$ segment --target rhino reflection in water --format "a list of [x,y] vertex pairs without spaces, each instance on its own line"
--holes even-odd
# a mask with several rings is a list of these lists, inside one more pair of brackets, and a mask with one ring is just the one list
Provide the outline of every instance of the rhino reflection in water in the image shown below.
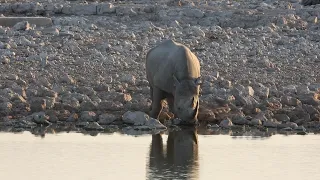
[[149,169],[147,175],[147,179],[198,179],[198,171],[199,167],[198,160],[198,137],[197,133],[195,129],[185,129],[185,130],[169,132],[166,149],[164,148],[162,136],[159,134],[152,136],[152,141],[150,150]]

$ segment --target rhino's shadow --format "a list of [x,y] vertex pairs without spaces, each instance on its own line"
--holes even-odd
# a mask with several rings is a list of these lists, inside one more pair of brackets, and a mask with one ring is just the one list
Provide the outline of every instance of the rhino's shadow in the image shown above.
[[195,128],[189,128],[178,131],[169,132],[166,148],[164,147],[163,142],[162,136],[159,134],[152,136],[152,144],[151,142],[149,161],[147,173],[147,179],[198,179],[199,164],[198,161],[198,137],[197,132]]

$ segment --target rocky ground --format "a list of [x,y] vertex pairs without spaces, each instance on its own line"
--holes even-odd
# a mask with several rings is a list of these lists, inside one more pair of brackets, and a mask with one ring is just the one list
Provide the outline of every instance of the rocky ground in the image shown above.
[[[145,114],[150,106],[149,90],[145,74],[145,56],[147,51],[163,40],[170,38],[186,45],[197,55],[200,61],[203,81],[200,108],[199,121],[210,124],[205,128],[222,128],[226,129],[245,125],[256,126],[263,129],[274,128],[290,131],[320,130],[320,50],[320,22],[320,4],[309,5],[311,1],[304,1],[305,6],[297,0],[284,1],[240,0],[231,1],[221,0],[217,1],[165,0],[155,1],[147,0],[125,1],[68,1],[58,0],[30,2],[25,0],[17,1],[5,0],[0,7],[0,40],[0,127],[14,131],[42,126],[50,126],[60,124],[72,124],[76,127],[88,130],[101,130],[122,128],[126,123],[130,129],[147,130],[162,130],[179,123],[177,120],[166,121],[165,126]],[[22,17],[30,18],[17,22],[5,17]],[[171,117],[170,113],[163,113],[162,118],[167,119]],[[31,19],[36,16],[48,19]]]

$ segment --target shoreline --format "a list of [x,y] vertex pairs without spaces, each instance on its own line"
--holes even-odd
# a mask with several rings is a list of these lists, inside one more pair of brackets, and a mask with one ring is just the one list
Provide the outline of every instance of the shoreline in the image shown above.
[[[12,2],[2,4],[0,11],[3,15],[0,19],[0,51],[0,127],[16,127],[23,128],[67,122],[87,126],[89,122],[95,122],[95,129],[117,122],[124,125],[123,116],[126,112],[147,112],[150,105],[149,90],[145,75],[144,62],[146,52],[164,39],[170,38],[188,46],[200,60],[203,83],[201,89],[199,120],[228,129],[234,125],[245,125],[288,130],[313,129],[320,130],[320,51],[320,26],[318,21],[320,9],[320,5],[302,6],[298,1],[286,2],[282,1],[268,2],[261,1],[211,2],[200,1],[196,2],[186,1],[159,1],[157,5],[153,1],[143,0],[134,2],[92,3],[67,2],[56,0],[51,4],[41,0],[37,3],[27,2],[18,3]],[[30,22],[22,21],[15,23],[5,20],[7,16],[28,17]],[[136,126],[148,126],[143,128],[163,127],[156,121],[149,122],[147,117],[145,122]],[[166,119],[171,118],[165,106],[162,118]],[[43,20],[34,21],[34,16],[42,16]],[[134,124],[141,121],[134,119],[128,124]]]

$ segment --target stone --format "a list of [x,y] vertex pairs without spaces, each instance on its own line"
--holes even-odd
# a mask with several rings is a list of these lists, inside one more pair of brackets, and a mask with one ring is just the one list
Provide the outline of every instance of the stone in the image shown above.
[[98,123],[102,125],[108,125],[112,123],[116,120],[117,120],[117,117],[115,115],[106,113],[104,114],[99,115],[99,118]]
[[304,104],[306,104],[316,106],[320,105],[320,97],[319,93],[310,93],[306,94],[302,94],[298,96],[298,99]]
[[268,120],[263,122],[263,126],[265,127],[272,128],[277,128],[279,126],[280,122],[279,122],[275,119],[268,119]]
[[60,82],[70,84],[74,84],[75,82],[75,81],[70,75],[66,74],[62,76]]
[[141,125],[145,125],[149,119],[149,115],[148,115],[145,113],[140,111],[130,112],[132,111],[127,111],[127,112],[123,114],[122,118],[123,122],[128,124],[132,124],[136,126]]
[[134,85],[136,80],[135,76],[128,74],[126,74],[122,76],[120,80],[122,82],[128,83]]
[[105,111],[118,111],[123,109],[123,104],[121,102],[117,101],[101,101],[98,106],[98,110]]
[[199,9],[195,9],[187,8],[189,9],[185,9],[183,12],[184,15],[188,17],[193,17],[200,18],[204,17],[204,15],[205,13]]
[[80,106],[80,110],[83,111],[93,111],[97,110],[98,105],[99,104],[90,100],[86,100],[82,102],[81,102]]
[[296,123],[292,122],[286,122],[286,126],[291,128],[294,129],[298,128],[298,125]]
[[253,86],[254,94],[256,96],[263,100],[263,99],[267,99],[269,96],[269,92],[270,94],[269,88],[264,86],[263,84],[259,83],[257,83],[257,84]]
[[275,119],[281,122],[289,122],[290,121],[290,117],[288,115],[284,114],[275,114],[274,117]]
[[21,21],[23,22],[19,22],[12,27],[13,30],[17,31],[24,30],[22,31],[29,30],[30,30],[30,24],[26,21]]
[[83,111],[82,113],[81,111],[80,118],[81,121],[90,122],[96,121],[97,117],[96,113],[92,111]]
[[48,27],[50,28],[45,28],[41,30],[42,33],[48,35],[59,35],[59,31],[60,33],[59,29],[52,27]]
[[0,111],[2,112],[9,113],[10,112],[12,108],[12,104],[9,102],[3,102],[1,103],[0,104]]
[[48,121],[49,120],[49,116],[46,115],[45,112],[42,111],[42,112],[33,113],[32,115],[33,119],[32,118],[33,122],[34,122],[38,124],[48,125],[53,124]]
[[299,99],[289,96],[286,95],[282,96],[280,100],[283,105],[292,106],[297,106],[301,105],[301,101]]
[[33,24],[37,26],[50,26],[52,25],[52,21],[51,18],[41,17],[0,17],[0,26],[13,27],[15,25],[20,22],[28,22],[29,24]]
[[149,127],[151,129],[167,129],[167,127],[162,124],[159,120],[152,118],[150,118],[146,123],[145,125]]
[[297,131],[301,131],[306,132],[306,128],[303,126],[299,126],[294,129]]
[[263,123],[261,122],[263,121],[257,118],[255,118],[251,120],[250,123],[252,125],[262,125]]
[[132,99],[131,95],[128,93],[120,93],[115,99],[115,101],[118,101],[122,103],[126,103],[131,101]]
[[54,110],[49,110],[45,111],[45,113],[48,117],[48,121],[52,123],[55,123],[59,121],[59,118],[57,116],[57,112]]
[[232,121],[228,118],[223,120],[222,120],[219,125],[220,127],[225,128],[230,128],[232,125],[233,127],[233,125]]
[[104,130],[104,129],[99,123],[95,122],[89,122],[88,124],[84,126],[84,129],[89,131],[96,130]]
[[32,98],[30,101],[29,99],[30,108],[32,112],[36,112],[45,111],[46,109],[46,100],[43,98],[39,97],[36,97]]
[[99,3],[97,6],[97,14],[99,15],[107,13],[115,13],[116,11],[116,10],[115,6],[111,3]]
[[249,124],[249,120],[247,120],[244,116],[238,115],[234,116],[232,118],[232,123],[236,125],[245,125]]
[[[66,122],[73,122],[77,121],[79,117],[77,113],[71,113],[70,116],[69,113],[64,114],[67,115],[69,115],[69,117],[66,118]],[[65,118],[66,117],[62,118],[65,119]]]

